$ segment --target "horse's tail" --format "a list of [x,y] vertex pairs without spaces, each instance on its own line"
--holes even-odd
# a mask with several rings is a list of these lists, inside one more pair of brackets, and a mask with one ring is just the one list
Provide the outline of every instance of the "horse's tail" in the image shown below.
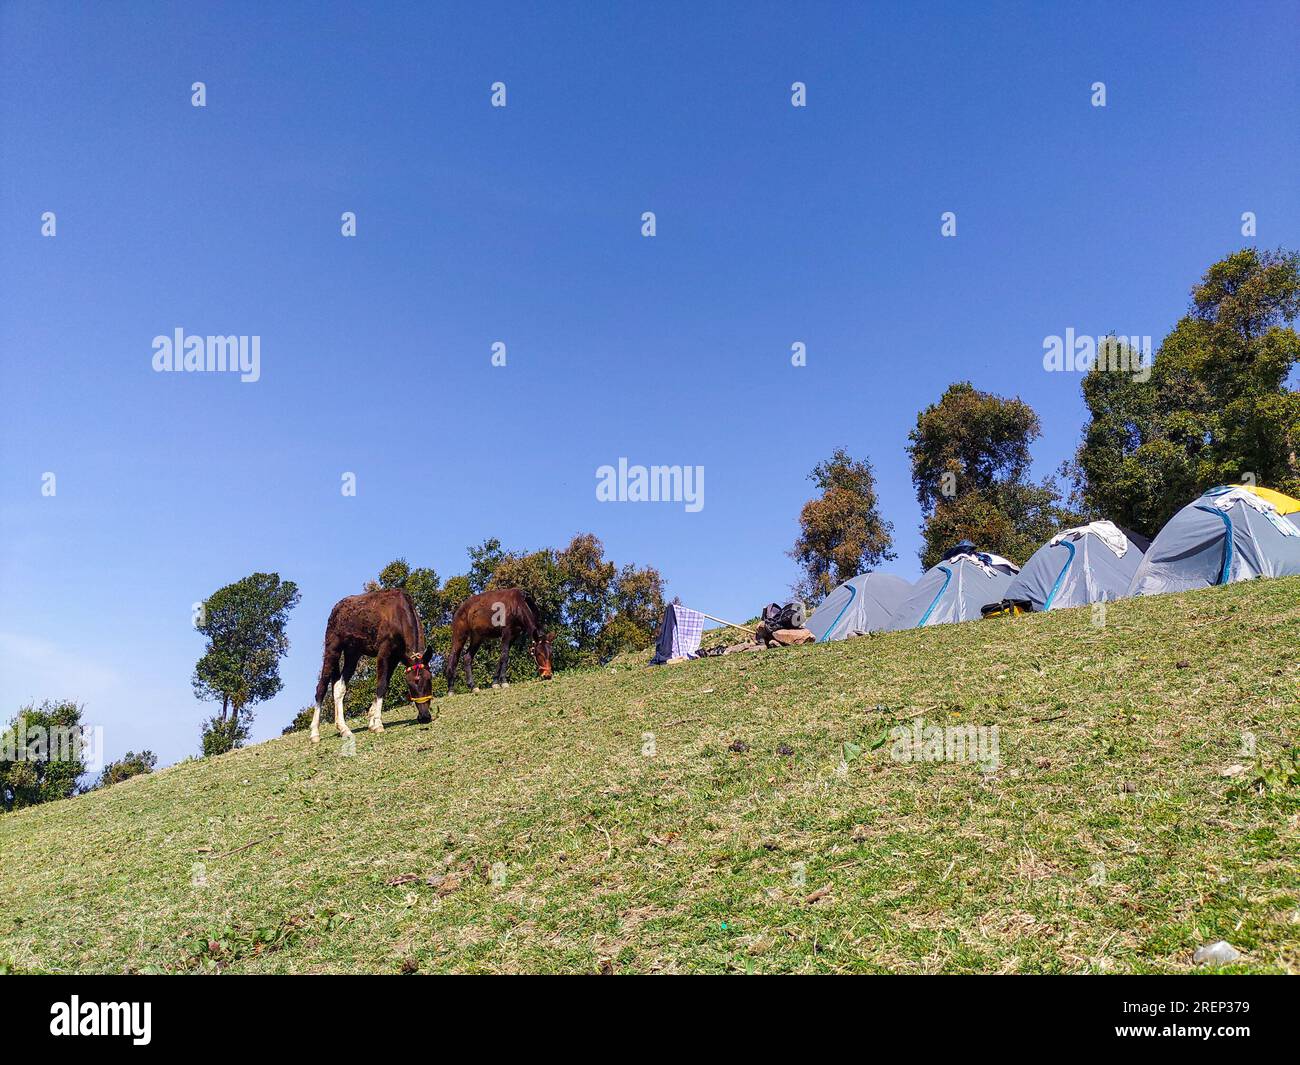
[[328,690],[340,674],[339,661],[340,648],[335,644],[331,644],[330,633],[327,629],[323,653],[323,659],[315,694],[315,704],[320,705],[323,701]]

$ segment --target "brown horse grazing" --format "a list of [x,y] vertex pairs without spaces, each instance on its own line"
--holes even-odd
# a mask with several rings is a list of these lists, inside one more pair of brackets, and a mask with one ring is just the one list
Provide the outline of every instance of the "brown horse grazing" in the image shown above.
[[505,677],[511,643],[521,634],[531,639],[531,650],[542,678],[552,679],[551,651],[554,635],[542,631],[540,611],[530,595],[518,588],[487,591],[471,597],[459,606],[452,619],[451,652],[446,660],[444,671],[450,696],[458,662],[464,649],[466,678],[470,690],[474,691],[473,658],[483,640],[500,636],[501,642],[500,658],[494,677],[493,687],[507,687]]
[[387,588],[344,598],[335,605],[328,619],[321,672],[316,691],[314,712],[311,727],[311,742],[318,743],[321,704],[328,688],[333,687],[336,727],[341,737],[353,734],[345,723],[343,708],[346,689],[363,654],[376,659],[376,694],[368,715],[368,727],[375,732],[384,731],[381,715],[393,670],[405,660],[408,694],[418,707],[418,721],[430,722],[429,705],[432,694],[432,673],[427,667],[434,649],[425,646],[422,626],[413,602],[404,590]]

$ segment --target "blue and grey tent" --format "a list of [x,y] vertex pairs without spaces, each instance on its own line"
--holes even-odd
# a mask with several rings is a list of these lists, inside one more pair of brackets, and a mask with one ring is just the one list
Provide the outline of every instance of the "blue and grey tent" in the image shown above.
[[1300,501],[1267,489],[1239,485],[1213,488],[1175,514],[1153,540],[1130,584],[1129,595],[1147,595],[1181,591],[1250,579],[1300,574]]
[[1008,587],[1004,597],[1013,603],[1028,605],[1035,612],[1117,599],[1125,596],[1143,557],[1143,549],[1137,540],[1108,521],[1100,521],[1063,531],[1034,553]]
[[856,634],[883,630],[889,625],[894,613],[910,594],[913,587],[909,581],[891,574],[869,573],[851,578],[831,592],[805,622],[805,627],[821,642],[845,639]]
[[960,550],[956,549],[922,576],[916,584],[911,595],[900,605],[888,627],[891,631],[946,623],[980,619],[982,607],[1005,599],[1006,588],[1019,570],[1014,564],[999,556],[974,551],[966,545],[959,545]]

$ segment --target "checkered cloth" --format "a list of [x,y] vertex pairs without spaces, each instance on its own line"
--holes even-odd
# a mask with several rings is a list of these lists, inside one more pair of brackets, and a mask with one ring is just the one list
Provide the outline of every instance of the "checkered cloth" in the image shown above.
[[705,617],[699,612],[674,604],[673,608],[676,618],[676,624],[673,636],[672,657],[694,657],[699,648]]

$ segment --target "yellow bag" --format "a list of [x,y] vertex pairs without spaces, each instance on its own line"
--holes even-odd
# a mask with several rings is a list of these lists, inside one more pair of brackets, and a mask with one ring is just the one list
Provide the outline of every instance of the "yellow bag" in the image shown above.
[[1005,599],[996,603],[986,605],[981,609],[982,617],[987,618],[1022,615],[1032,612],[1032,604],[1025,600],[1009,600]]

